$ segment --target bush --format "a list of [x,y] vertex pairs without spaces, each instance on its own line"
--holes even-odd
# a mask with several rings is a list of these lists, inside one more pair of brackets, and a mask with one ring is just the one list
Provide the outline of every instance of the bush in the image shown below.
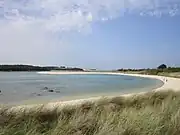
[[168,67],[164,64],[160,65],[157,69],[166,69]]

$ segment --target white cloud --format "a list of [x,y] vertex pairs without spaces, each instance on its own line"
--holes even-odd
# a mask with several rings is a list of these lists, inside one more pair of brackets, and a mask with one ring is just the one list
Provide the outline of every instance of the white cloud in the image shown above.
[[134,13],[142,15],[158,16],[163,14],[167,14],[173,16],[179,14],[180,0],[1,0],[0,7],[3,8],[3,13],[5,18],[12,21],[12,20],[17,21],[20,19],[28,22],[35,23],[39,23],[43,26],[49,30],[56,31],[64,31],[77,30],[81,29],[94,22],[102,20],[108,20],[128,12],[132,14]]
[[91,31],[91,24],[100,21],[107,21],[117,17],[122,16],[127,13],[132,14],[155,16],[168,15],[173,16],[179,14],[180,0],[0,0],[0,63],[5,61],[21,63],[21,61],[27,63],[32,63],[37,62],[46,63],[47,54],[52,56],[54,50],[57,54],[59,50],[59,56],[64,56],[67,44],[59,43],[58,39],[52,36],[51,34],[56,33],[63,35],[63,32],[67,32],[76,31],[84,33],[84,32]]

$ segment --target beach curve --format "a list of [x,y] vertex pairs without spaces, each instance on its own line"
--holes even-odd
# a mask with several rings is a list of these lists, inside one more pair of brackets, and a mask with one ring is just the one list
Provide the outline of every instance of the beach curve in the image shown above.
[[45,74],[56,75],[71,74],[99,74],[114,75],[123,75],[128,76],[139,77],[148,78],[155,79],[159,80],[163,82],[163,85],[161,87],[154,89],[155,91],[167,89],[171,89],[176,91],[180,91],[180,78],[167,77],[163,76],[151,75],[135,74],[129,74],[117,72],[78,72],[62,71],[54,72],[56,71],[52,71],[48,72],[37,72],[40,74]]
[[[160,87],[153,90],[153,91],[157,91],[168,90],[180,91],[180,79],[178,78],[167,77],[154,75],[150,75],[134,74],[128,74],[116,72],[74,72],[64,71],[66,72],[61,71],[55,72],[56,71],[52,71],[48,72],[37,72],[40,74],[60,75],[65,74],[98,74],[115,75],[122,75],[138,77],[149,78],[153,79],[157,79],[163,82],[163,85]],[[58,107],[71,106],[80,105],[87,102],[95,102],[102,98],[102,96],[98,96],[100,97],[95,97],[83,99],[74,99],[76,100],[63,101],[51,102],[43,106],[47,109],[52,109]],[[24,105],[13,107],[12,106],[11,110],[18,110],[31,109],[35,107],[35,106],[39,106],[40,104],[38,105]],[[129,93],[131,94],[127,94],[117,95],[120,96],[128,97],[138,93]],[[141,92],[137,94],[144,94],[148,92],[146,92]],[[109,96],[105,98],[111,98],[116,96]]]
[[[117,72],[83,72],[79,71],[81,72],[65,71],[66,72],[62,71],[54,72],[56,71],[51,71],[49,72],[39,72],[37,73],[44,74],[56,75],[60,74],[58,75],[67,74],[98,74],[115,75],[122,75],[138,77],[149,78],[153,79],[157,79],[163,82],[163,85],[160,87],[153,90],[153,91],[157,91],[168,90],[180,91],[180,79],[178,78],[167,77],[163,76],[151,75],[135,74],[128,74]],[[64,101],[53,103],[48,103],[52,105],[53,104],[57,104],[59,105],[60,103],[64,105],[72,105],[77,104],[81,103],[79,104],[89,101],[95,101],[101,98],[102,97],[92,97],[94,98],[80,99],[72,100],[68,101]],[[131,96],[135,94],[137,94],[138,93],[131,93],[129,94],[118,95],[121,96],[127,96],[125,97]],[[143,94],[147,92],[140,92],[139,94]]]

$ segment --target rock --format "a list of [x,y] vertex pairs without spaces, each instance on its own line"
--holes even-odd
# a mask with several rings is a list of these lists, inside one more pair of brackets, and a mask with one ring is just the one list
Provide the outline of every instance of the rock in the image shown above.
[[48,90],[48,92],[54,92],[54,90],[50,89],[52,90]]
[[44,87],[43,90],[48,90],[48,87]]
[[2,92],[0,89],[0,94]]

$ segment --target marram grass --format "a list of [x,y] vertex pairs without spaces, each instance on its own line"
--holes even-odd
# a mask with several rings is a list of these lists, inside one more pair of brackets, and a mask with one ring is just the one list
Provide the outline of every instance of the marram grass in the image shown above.
[[136,95],[132,97],[128,98],[121,97],[117,97],[110,99],[102,99],[95,103],[85,103],[81,105],[72,107],[65,107],[61,109],[55,108],[52,110],[44,110],[43,106],[28,112],[9,112],[7,108],[1,109],[0,114],[0,135],[180,135],[180,93],[171,91],[164,91],[162,92],[150,92],[144,95]]

